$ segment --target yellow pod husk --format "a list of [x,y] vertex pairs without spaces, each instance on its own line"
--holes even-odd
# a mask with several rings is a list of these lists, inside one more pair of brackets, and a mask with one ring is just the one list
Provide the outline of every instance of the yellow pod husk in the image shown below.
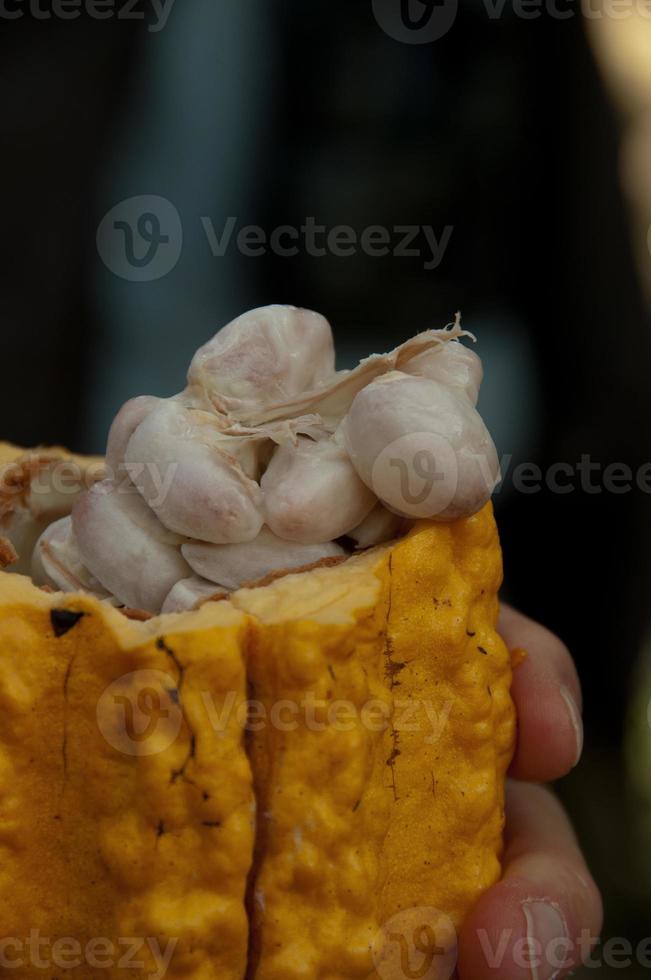
[[[93,977],[86,951],[97,940],[126,955],[125,938],[140,942],[131,975],[204,980],[337,980],[392,977],[397,931],[437,915],[457,930],[479,895],[499,878],[504,811],[504,782],[515,739],[510,656],[496,629],[502,558],[492,509],[489,504],[478,515],[451,524],[419,523],[405,538],[332,566],[291,574],[187,613],[132,623],[117,610],[84,595],[45,594],[21,576],[0,572],[0,922],[2,935],[24,943],[34,930],[52,941],[69,936],[82,948],[82,964],[51,972],[51,976]],[[415,969],[441,946],[441,931],[430,928],[418,947]],[[116,961],[94,972],[111,980],[126,974]],[[50,976],[30,963],[11,974],[26,978]]]
[[[63,975],[74,977],[124,977],[133,962],[140,963],[135,975],[159,976],[167,955],[172,955],[165,977],[240,980],[246,970],[248,929],[244,898],[254,836],[254,807],[250,767],[243,747],[241,706],[247,698],[243,654],[248,627],[244,616],[218,603],[152,631],[91,598],[42,594],[21,577],[3,574],[0,589],[0,914],[2,936],[18,940],[2,954],[13,975],[26,978]],[[206,691],[213,711],[224,713],[220,731],[206,723]],[[47,942],[37,960],[27,942],[33,933]],[[54,944],[70,939],[74,945],[67,954],[54,950]]]
[[[479,895],[499,878],[504,811],[504,781],[514,745],[514,711],[510,695],[511,669],[509,653],[495,628],[502,571],[496,527],[490,505],[474,517],[451,524],[421,523],[404,539],[383,551],[302,577],[290,576],[264,588],[236,594],[233,604],[255,616],[247,667],[251,686],[265,711],[258,710],[249,743],[258,805],[258,837],[252,901],[252,965],[259,980],[403,976],[377,970],[392,919],[401,928],[436,926],[433,909],[458,928]],[[440,938],[431,929],[432,953]],[[273,723],[259,724],[275,710]],[[428,950],[415,963],[422,969]]]

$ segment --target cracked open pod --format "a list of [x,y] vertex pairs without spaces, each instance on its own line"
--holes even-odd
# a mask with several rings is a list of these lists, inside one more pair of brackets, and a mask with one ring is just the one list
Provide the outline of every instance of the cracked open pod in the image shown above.
[[[356,553],[344,545],[307,568],[281,569],[231,592],[215,586],[215,597],[191,611],[147,617],[81,591],[45,591],[10,569],[0,574],[0,920],[3,935],[16,938],[8,957],[23,960],[16,977],[149,976],[199,980],[382,980],[418,976],[449,980],[455,965],[455,933],[477,898],[500,877],[505,776],[515,739],[510,655],[495,629],[503,564],[491,503],[471,515],[452,521],[408,520],[397,538]],[[46,940],[35,963],[28,939],[35,934]]]

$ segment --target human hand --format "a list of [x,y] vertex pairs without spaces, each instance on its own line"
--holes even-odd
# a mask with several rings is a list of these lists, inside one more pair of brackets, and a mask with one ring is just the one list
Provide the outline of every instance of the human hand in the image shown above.
[[518,741],[507,790],[504,878],[482,897],[465,923],[460,936],[458,973],[461,980],[549,980],[568,975],[587,956],[603,922],[601,897],[587,867],[568,819],[552,792],[538,784],[564,776],[577,764],[582,752],[581,690],[576,670],[567,648],[551,632],[507,606],[502,607],[499,629],[509,648],[523,647],[529,655],[515,670],[513,692],[519,719]]

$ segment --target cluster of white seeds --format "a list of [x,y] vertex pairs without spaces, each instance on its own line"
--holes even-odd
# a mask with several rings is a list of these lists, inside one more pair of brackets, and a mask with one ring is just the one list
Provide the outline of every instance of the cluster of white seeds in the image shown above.
[[460,327],[426,331],[390,353],[368,357],[353,371],[336,371],[331,327],[321,315],[292,307],[273,306],[247,313],[225,327],[193,356],[185,391],[169,399],[141,395],[124,404],[111,426],[106,453],[107,478],[83,494],[74,504],[72,515],[52,524],[37,542],[33,564],[34,580],[68,591],[80,589],[116,603],[156,613],[184,610],[221,589],[231,590],[276,571],[298,568],[391,539],[414,517],[451,520],[477,512],[489,497],[499,476],[496,449],[475,406],[483,373],[478,356],[460,342]]

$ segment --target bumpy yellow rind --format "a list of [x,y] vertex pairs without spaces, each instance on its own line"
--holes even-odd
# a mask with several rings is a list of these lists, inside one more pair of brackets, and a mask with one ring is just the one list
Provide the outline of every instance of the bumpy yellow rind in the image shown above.
[[[236,595],[234,603],[257,617],[248,665],[252,687],[268,713],[276,706],[279,724],[264,726],[250,737],[258,810],[258,849],[253,900],[255,977],[264,980],[333,980],[374,977],[392,919],[399,929],[436,924],[435,908],[457,927],[481,893],[499,878],[505,772],[512,754],[514,730],[509,653],[495,629],[502,569],[496,529],[490,506],[472,518],[452,524],[422,524],[383,554],[372,569],[377,584],[374,600],[358,605],[348,622],[328,622],[333,596],[335,608],[369,583],[366,574],[358,584],[354,565],[313,573],[311,618],[291,619],[292,604],[299,599],[298,584],[286,579],[267,589]],[[426,954],[411,965],[421,968]]]
[[[0,933],[19,942],[3,949],[4,965],[20,978],[101,976],[113,980],[130,975],[126,963],[141,962],[137,976],[156,976],[170,953],[169,978],[240,980],[246,968],[248,927],[243,898],[253,843],[254,813],[250,768],[242,743],[242,712],[237,710],[247,696],[242,654],[247,627],[245,618],[226,606],[216,606],[152,632],[91,599],[44,595],[26,584],[27,580],[4,574],[0,582]],[[211,708],[225,718],[219,731],[207,724],[203,692],[209,692]],[[30,934],[47,941],[35,958],[29,947]],[[124,712],[125,699],[143,711],[131,718]],[[70,938],[79,948],[53,945]],[[149,722],[157,728],[147,735]]]
[[[404,539],[338,565],[286,577],[191,613],[132,624],[99,602],[80,596],[45,595],[20,576],[0,575],[0,917],[2,935],[24,937],[32,928],[49,937],[150,938],[163,953],[173,943],[167,978],[291,980],[345,980],[387,977],[398,931],[442,913],[456,928],[481,893],[499,877],[505,774],[512,752],[515,731],[509,654],[495,629],[502,560],[491,505],[475,516],[452,524],[421,523]],[[143,686],[147,693],[138,723],[152,722],[153,732],[134,748],[125,705],[137,706]],[[54,630],[59,609],[85,614],[57,637]],[[149,957],[143,976],[157,967],[147,946],[139,958]],[[423,934],[440,947],[442,932],[430,929]],[[101,972],[112,980],[126,974],[118,968]],[[87,977],[87,968],[65,975]],[[247,951],[247,919],[253,924]]]

